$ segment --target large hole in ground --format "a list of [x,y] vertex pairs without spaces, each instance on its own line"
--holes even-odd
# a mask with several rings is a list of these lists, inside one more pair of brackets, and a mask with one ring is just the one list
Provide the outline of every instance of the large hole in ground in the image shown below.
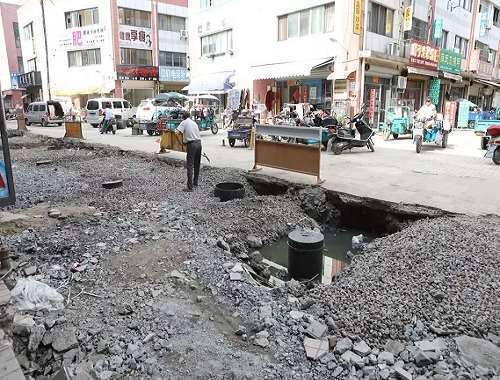
[[[318,222],[324,236],[324,254],[322,274],[318,277],[323,283],[327,283],[349,263],[354,255],[360,252],[359,245],[353,246],[353,237],[363,235],[362,242],[366,244],[376,238],[397,232],[417,220],[424,218],[433,218],[448,214],[441,210],[409,204],[400,204],[371,198],[361,197],[323,189],[319,187],[302,186],[264,176],[248,175],[247,180],[259,195],[281,195],[287,193],[296,195],[301,202],[302,207],[307,214]],[[281,267],[288,268],[288,235],[259,250],[263,257]]]

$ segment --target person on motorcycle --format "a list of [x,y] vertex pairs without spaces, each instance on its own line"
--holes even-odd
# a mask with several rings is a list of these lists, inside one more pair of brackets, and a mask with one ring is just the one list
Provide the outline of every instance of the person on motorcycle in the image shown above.
[[103,124],[101,132],[101,134],[105,133],[107,134],[109,128],[111,123],[111,121],[114,117],[113,111],[112,110],[110,104],[108,104],[104,112],[104,117]]
[[420,108],[415,117],[416,121],[422,122],[424,124],[424,128],[428,128],[432,129],[436,118],[437,113],[435,105],[433,104],[430,96],[428,96],[425,101],[424,105]]

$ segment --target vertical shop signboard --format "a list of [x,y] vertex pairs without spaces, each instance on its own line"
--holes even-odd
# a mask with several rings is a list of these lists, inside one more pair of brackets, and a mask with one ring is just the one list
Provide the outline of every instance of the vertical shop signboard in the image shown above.
[[434,29],[433,38],[436,39],[441,39],[443,34],[442,32],[443,30],[443,20],[442,18],[438,18],[434,20]]
[[14,186],[10,156],[10,152],[8,142],[8,138],[6,128],[6,124],[4,116],[5,115],[3,102],[0,98],[0,129],[2,149],[2,157],[0,157],[0,207],[15,204],[15,195]]
[[376,89],[370,89],[369,98],[369,109],[368,111],[369,121],[372,126],[374,121],[375,107]]
[[358,36],[361,32],[361,0],[355,0],[354,3],[354,7],[353,26],[353,33],[358,34]]
[[411,31],[412,27],[412,12],[413,14],[412,6],[410,5],[408,5],[404,7],[403,18],[403,31]]
[[431,79],[429,82],[429,95],[433,104],[436,105],[439,103],[440,93],[441,80],[439,79]]
[[457,102],[451,101],[446,101],[444,105],[444,116],[445,120],[448,120],[453,129],[455,126],[456,116],[457,106]]
[[469,113],[470,103],[469,101],[463,101],[459,103],[458,117],[457,124],[457,128],[467,128],[468,126]]

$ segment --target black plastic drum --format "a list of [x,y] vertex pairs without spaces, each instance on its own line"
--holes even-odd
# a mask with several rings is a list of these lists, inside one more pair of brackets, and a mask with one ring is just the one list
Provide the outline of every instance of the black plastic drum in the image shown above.
[[322,272],[324,240],[324,235],[318,232],[301,230],[294,230],[288,236],[288,272],[290,277],[299,280],[309,280],[317,275],[321,276]]

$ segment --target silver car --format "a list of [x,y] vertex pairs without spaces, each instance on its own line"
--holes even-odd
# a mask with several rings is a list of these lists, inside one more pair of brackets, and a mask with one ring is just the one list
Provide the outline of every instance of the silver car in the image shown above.
[[56,124],[60,126],[64,123],[64,112],[62,107],[60,103],[56,101],[42,101],[40,102],[34,102],[29,105],[27,111],[25,115],[25,121],[28,126],[35,123],[40,124],[44,127],[48,126],[50,124]]

